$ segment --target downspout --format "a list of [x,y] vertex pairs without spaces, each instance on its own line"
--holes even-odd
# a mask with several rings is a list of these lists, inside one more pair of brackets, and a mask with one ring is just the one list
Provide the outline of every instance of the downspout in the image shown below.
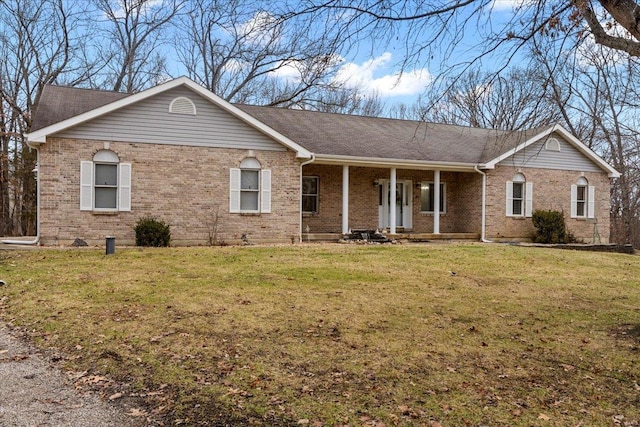
[[37,199],[36,200],[37,205],[36,208],[36,238],[30,241],[16,240],[11,240],[9,239],[0,241],[4,244],[27,245],[35,245],[39,243],[40,237],[40,204],[41,206],[40,197],[40,152],[38,147],[34,147],[30,146],[36,150],[36,167],[34,170],[36,173],[36,181],[37,185],[36,192]]
[[475,171],[482,175],[482,198],[481,221],[481,241],[485,243],[492,243],[492,241],[487,239],[485,234],[486,224],[486,173],[485,173],[479,169],[478,165],[474,166]]
[[299,187],[300,191],[299,204],[299,213],[300,217],[299,226],[299,240],[300,244],[303,241],[302,236],[303,231],[302,228],[303,217],[302,208],[302,186],[303,172],[302,170],[303,166],[307,165],[315,161],[315,154],[311,152],[311,158],[308,160],[300,164],[300,172]]

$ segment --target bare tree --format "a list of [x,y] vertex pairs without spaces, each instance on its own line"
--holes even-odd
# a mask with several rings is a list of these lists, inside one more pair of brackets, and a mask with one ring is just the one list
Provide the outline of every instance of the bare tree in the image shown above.
[[[88,69],[77,61],[82,44],[77,42],[81,29],[80,20],[84,15],[80,4],[61,0],[8,0],[0,3],[0,56],[4,59],[0,63],[0,189],[1,204],[0,235],[35,234],[36,201],[35,182],[33,170],[36,162],[35,155],[24,143],[24,134],[30,130],[32,114],[37,107],[44,85],[65,78],[74,83],[86,75]],[[74,78],[64,74],[70,71],[74,72],[79,69],[85,70]]]
[[422,102],[424,106],[421,115],[423,120],[435,122],[504,130],[522,130],[555,123],[561,118],[553,103],[548,102],[547,93],[546,77],[534,69],[512,69],[504,76],[496,76],[491,73],[472,70],[458,77],[453,78],[444,93],[434,92],[426,95]]
[[326,84],[326,77],[335,69],[336,44],[304,20],[278,20],[268,9],[270,2],[234,0],[190,0],[188,10],[181,19],[175,43],[179,61],[184,65],[190,77],[223,98],[236,102],[286,106],[300,102],[306,94]]
[[[557,0],[541,0],[533,2],[522,2],[514,7],[510,18],[505,21],[492,20],[496,5],[494,0],[417,1],[403,0],[307,0],[302,2],[282,0],[290,7],[284,15],[284,19],[304,15],[334,23],[327,29],[344,40],[356,43],[362,39],[374,37],[378,44],[393,41],[402,43],[405,48],[403,65],[431,58],[435,53],[449,61],[469,31],[475,33],[479,42],[473,48],[475,54],[470,63],[477,63],[487,56],[501,52],[504,65],[519,51],[528,45],[535,36],[543,33],[553,38],[572,37],[579,41],[584,40],[586,34],[592,34],[597,44],[640,57],[640,4],[631,0],[572,0],[568,2]],[[465,61],[457,65],[467,67],[471,64]],[[614,28],[623,30],[615,33]]]
[[612,209],[611,218],[613,240],[640,246],[640,142],[637,132],[640,121],[638,101],[640,76],[638,72],[639,59],[594,43],[585,43],[577,49],[566,49],[564,44],[539,37],[532,52],[533,62],[531,66],[543,71],[546,76],[549,100],[554,103],[564,125],[583,142],[602,156],[621,173],[621,177],[614,181],[611,198]]
[[167,38],[163,36],[163,31],[168,29],[171,22],[184,4],[185,0],[163,0],[159,2],[152,0],[98,0],[97,5],[104,21],[98,28],[102,28],[105,34],[94,47],[98,52],[103,66],[102,81],[93,81],[94,86],[130,93],[141,90],[158,83],[164,76],[166,60],[161,51],[160,47]]

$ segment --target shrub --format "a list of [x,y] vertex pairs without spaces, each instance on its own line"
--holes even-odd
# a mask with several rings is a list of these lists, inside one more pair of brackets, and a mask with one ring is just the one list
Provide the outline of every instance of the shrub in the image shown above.
[[567,232],[563,213],[559,211],[549,210],[535,210],[532,217],[533,224],[536,228],[536,233],[533,240],[538,243],[567,243],[570,235]]
[[139,246],[164,247],[169,246],[171,234],[169,225],[160,220],[150,217],[143,217],[138,220],[134,228],[136,239],[136,245]]

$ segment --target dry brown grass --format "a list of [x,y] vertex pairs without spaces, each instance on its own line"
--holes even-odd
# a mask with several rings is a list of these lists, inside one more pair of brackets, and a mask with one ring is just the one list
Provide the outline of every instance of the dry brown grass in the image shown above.
[[640,420],[639,312],[640,257],[494,245],[363,246],[344,245],[167,249],[120,249],[110,257],[97,250],[53,250],[1,253],[0,277],[9,284],[0,289],[2,319],[31,332],[41,346],[60,349],[68,369],[87,372],[84,379],[106,377],[128,385],[123,394],[147,396],[148,412],[188,425],[288,425],[365,426],[553,425],[570,426],[622,425]]

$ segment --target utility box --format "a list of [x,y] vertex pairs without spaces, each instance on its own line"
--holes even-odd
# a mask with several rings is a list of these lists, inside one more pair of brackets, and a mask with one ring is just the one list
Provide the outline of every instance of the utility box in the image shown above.
[[115,237],[111,236],[107,236],[106,239],[106,255],[114,254],[115,252]]

